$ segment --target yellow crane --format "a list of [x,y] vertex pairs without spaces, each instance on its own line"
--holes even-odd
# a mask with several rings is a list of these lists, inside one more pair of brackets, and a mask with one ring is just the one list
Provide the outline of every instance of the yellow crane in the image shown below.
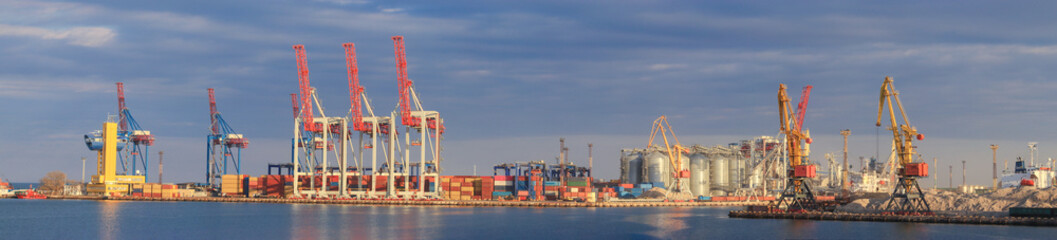
[[778,95],[780,126],[780,131],[786,138],[786,149],[789,165],[787,169],[787,183],[777,203],[770,207],[777,209],[782,209],[795,212],[804,211],[819,210],[820,206],[816,202],[807,180],[815,176],[815,165],[810,165],[806,159],[807,146],[812,142],[806,130],[802,130],[802,124],[806,111],[806,107],[812,86],[808,85],[804,89],[795,115],[786,92],[786,85],[780,84]]
[[[898,169],[897,174],[899,178],[891,196],[886,205],[885,210],[891,212],[899,214],[933,214],[925,198],[924,192],[919,188],[917,177],[928,177],[928,165],[924,162],[914,163],[913,158],[915,151],[912,141],[916,138],[918,140],[923,140],[924,136],[911,126],[900,99],[898,91],[894,90],[892,77],[886,76],[881,88],[876,126],[880,127],[886,105],[888,110],[891,123],[889,128],[893,133],[893,144],[894,152],[898,158]],[[902,124],[896,118],[896,106],[902,119]]]
[[[680,153],[688,153],[688,150],[682,146],[668,122],[666,116],[662,115],[653,122],[653,126],[651,132],[647,149],[652,149],[657,135],[659,134],[663,140],[664,145],[663,145],[669,160],[670,167],[674,181],[674,187],[671,188],[677,190],[680,192],[686,192],[686,186],[683,185],[683,179],[689,179],[690,172],[683,165]],[[670,135],[675,144],[674,145],[670,144],[668,135]]]

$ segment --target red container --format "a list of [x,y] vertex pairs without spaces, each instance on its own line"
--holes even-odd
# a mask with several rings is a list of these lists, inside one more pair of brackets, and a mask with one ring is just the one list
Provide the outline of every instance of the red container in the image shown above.
[[904,173],[906,176],[927,177],[928,175],[928,167],[927,163],[921,162],[923,163],[913,163],[907,164],[904,168]]
[[796,177],[813,178],[816,176],[816,166],[814,165],[801,165],[799,166],[795,166],[794,171],[794,176]]
[[629,189],[634,188],[634,184],[621,184],[618,186],[625,188],[625,189]]

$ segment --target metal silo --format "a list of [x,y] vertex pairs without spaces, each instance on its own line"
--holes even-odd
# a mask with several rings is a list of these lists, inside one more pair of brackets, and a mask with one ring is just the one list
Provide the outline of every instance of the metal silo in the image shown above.
[[643,151],[637,150],[632,153],[632,158],[628,161],[629,167],[629,174],[628,179],[630,184],[637,184],[642,182],[643,176]]
[[643,154],[643,162],[646,174],[642,179],[643,182],[656,183],[660,182],[664,184],[664,186],[668,186],[670,173],[668,159],[667,155],[663,152],[658,150],[647,150],[647,152]]
[[621,182],[631,184],[636,184],[640,183],[642,174],[642,161],[641,150],[637,149],[626,149],[622,150],[621,165]]
[[729,171],[728,172],[729,186],[731,190],[734,190],[741,187],[741,175],[740,171],[742,167],[743,161],[735,154],[730,154],[732,155],[727,155]]
[[712,156],[710,165],[711,175],[711,185],[713,189],[727,189],[729,186],[729,178],[728,155],[721,154],[717,154]]
[[703,153],[695,153],[689,156],[690,175],[689,184],[691,193],[695,196],[710,196],[709,191],[710,191],[709,180],[709,157]]

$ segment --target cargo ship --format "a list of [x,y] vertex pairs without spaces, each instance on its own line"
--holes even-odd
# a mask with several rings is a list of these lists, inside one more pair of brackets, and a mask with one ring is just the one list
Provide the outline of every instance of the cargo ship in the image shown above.
[[1052,168],[1046,167],[1039,167],[1027,164],[1019,156],[1015,163],[1015,167],[1013,172],[1004,171],[1004,172],[1000,180],[1000,188],[1012,188],[1024,186],[1032,186],[1038,188],[1046,188],[1054,185],[1055,177],[1055,173]]
[[0,198],[9,198],[14,196],[14,194],[12,191],[11,183],[0,180]]

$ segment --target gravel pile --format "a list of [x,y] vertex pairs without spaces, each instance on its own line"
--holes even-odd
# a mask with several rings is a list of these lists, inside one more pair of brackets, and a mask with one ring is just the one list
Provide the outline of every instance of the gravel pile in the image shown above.
[[[991,215],[1001,215],[1006,213],[1010,207],[1057,207],[1057,188],[1053,187],[1042,189],[1031,187],[1021,187],[1017,188],[1007,188],[984,194],[965,194],[951,191],[939,190],[927,190],[926,199],[933,211],[952,214]],[[837,211],[852,212],[870,212],[883,209],[889,197],[879,197],[859,199],[846,205],[838,207]]]

